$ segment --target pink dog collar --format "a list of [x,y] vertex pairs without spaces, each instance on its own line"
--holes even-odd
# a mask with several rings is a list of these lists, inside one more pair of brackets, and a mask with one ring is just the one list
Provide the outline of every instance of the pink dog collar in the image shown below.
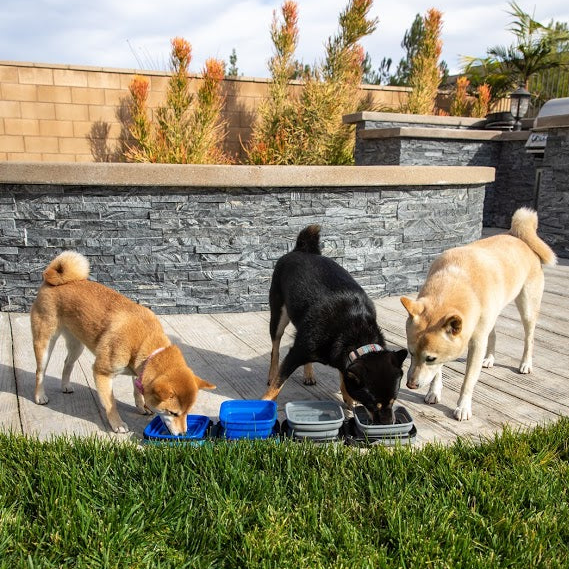
[[369,344],[360,347],[353,351],[349,353],[348,357],[351,363],[352,363],[357,359],[365,354],[373,352],[379,352],[384,350],[379,344]]
[[144,394],[144,390],[142,382],[144,370],[149,361],[156,355],[166,349],[164,346],[153,351],[146,359],[143,363],[139,374],[137,378],[135,379],[134,384],[138,391],[142,394]]

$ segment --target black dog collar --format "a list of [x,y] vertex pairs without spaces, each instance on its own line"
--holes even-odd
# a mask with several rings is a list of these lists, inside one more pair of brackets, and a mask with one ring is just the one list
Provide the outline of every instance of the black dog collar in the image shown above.
[[373,352],[379,352],[384,349],[378,344],[369,344],[360,347],[353,351],[349,353],[348,357],[351,364],[357,359],[365,354]]

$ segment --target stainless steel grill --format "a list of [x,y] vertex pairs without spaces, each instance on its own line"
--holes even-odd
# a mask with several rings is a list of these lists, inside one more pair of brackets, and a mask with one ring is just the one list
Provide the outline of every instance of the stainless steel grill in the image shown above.
[[533,129],[525,145],[526,151],[535,154],[543,154],[547,141],[547,130],[552,127],[569,126],[569,97],[565,98],[553,99],[544,104],[534,120]]

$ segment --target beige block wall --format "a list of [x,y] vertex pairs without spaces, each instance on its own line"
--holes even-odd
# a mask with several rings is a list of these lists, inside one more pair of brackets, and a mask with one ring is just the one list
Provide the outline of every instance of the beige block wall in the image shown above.
[[[117,147],[121,130],[121,123],[118,115],[122,102],[128,100],[128,85],[136,73],[150,78],[150,108],[160,105],[165,99],[168,77],[168,73],[148,71],[17,62],[0,62],[0,161],[52,161],[91,162],[111,155]],[[267,95],[268,80],[242,77],[223,81],[226,100],[225,117],[227,124],[226,149],[238,162],[242,154],[242,145],[248,141],[258,105]],[[408,90],[404,88],[369,86],[362,86],[363,90],[376,110],[397,110],[406,99]],[[196,76],[192,82],[193,89],[197,90],[200,79]],[[90,141],[95,141],[95,151]]]

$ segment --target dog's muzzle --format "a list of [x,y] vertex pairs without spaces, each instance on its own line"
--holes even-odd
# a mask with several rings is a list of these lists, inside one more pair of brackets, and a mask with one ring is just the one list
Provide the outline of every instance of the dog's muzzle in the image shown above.
[[395,417],[392,406],[388,407],[383,407],[379,410],[376,409],[371,413],[373,422],[377,424],[386,425],[394,424],[395,420]]
[[407,373],[406,387],[413,390],[421,388],[423,384],[420,377],[418,378],[417,368],[412,364]]

